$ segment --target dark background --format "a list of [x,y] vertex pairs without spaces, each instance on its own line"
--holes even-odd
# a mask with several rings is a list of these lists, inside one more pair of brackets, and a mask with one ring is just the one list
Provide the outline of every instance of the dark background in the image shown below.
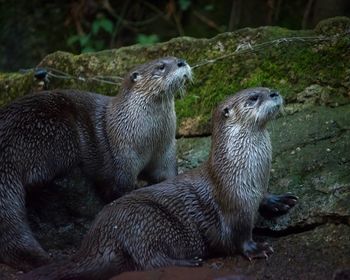
[[58,50],[69,51],[75,53],[87,52],[119,47],[137,43],[145,45],[165,41],[177,36],[204,37],[208,38],[222,32],[232,31],[244,27],[255,27],[265,25],[277,25],[292,29],[307,29],[312,28],[322,19],[340,15],[350,16],[350,0],[235,0],[227,1],[207,0],[203,1],[189,0],[140,1],[134,0],[119,1],[115,0],[75,0],[71,1],[63,0],[59,1],[37,0],[0,0],[0,71],[17,71],[21,68],[29,68],[35,66],[46,54]]

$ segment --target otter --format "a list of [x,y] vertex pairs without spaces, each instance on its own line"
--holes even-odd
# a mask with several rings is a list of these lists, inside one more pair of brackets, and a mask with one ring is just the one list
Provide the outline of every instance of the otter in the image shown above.
[[69,260],[42,267],[23,275],[22,280],[45,279],[49,280],[68,279],[105,279],[128,270],[143,270],[175,265],[182,266],[199,266],[203,260],[213,252],[228,255],[240,253],[249,259],[266,257],[273,252],[272,247],[267,244],[253,241],[252,232],[254,221],[260,207],[276,212],[273,208],[279,208],[282,212],[296,204],[297,198],[291,194],[281,195],[266,195],[269,177],[271,158],[271,147],[266,125],[279,111],[282,104],[282,97],[275,91],[265,88],[251,88],[239,92],[219,105],[213,114],[212,142],[209,158],[202,166],[152,186],[136,190],[106,205],[96,218],[76,254]]
[[96,189],[101,192],[108,202],[135,188],[138,178],[150,184],[157,183],[177,175],[176,156],[176,118],[174,106],[174,94],[184,89],[185,81],[191,78],[191,68],[184,60],[173,57],[164,57],[136,67],[124,79],[121,91],[117,96],[110,97],[88,92],[82,92],[70,90],[56,90],[28,95],[0,109],[0,262],[23,269],[44,264],[48,261],[48,255],[33,236],[27,221],[25,207],[25,194],[35,186],[46,184],[56,177],[68,173],[73,167],[81,167],[83,171],[96,185]]

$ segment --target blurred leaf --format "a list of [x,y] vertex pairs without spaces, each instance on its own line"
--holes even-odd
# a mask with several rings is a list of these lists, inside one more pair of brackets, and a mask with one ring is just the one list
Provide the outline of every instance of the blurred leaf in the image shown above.
[[79,41],[82,48],[83,47],[87,46],[90,40],[90,35],[82,35],[79,37]]
[[186,11],[189,7],[191,4],[191,0],[178,0],[179,5],[181,10]]
[[143,34],[138,34],[137,39],[136,38],[137,42],[138,43],[142,45],[150,45],[159,42],[159,38],[158,35],[154,34],[149,35]]
[[74,35],[70,36],[67,40],[67,45],[70,46],[71,46],[80,41],[80,36],[78,35]]
[[214,10],[214,5],[212,4],[207,4],[209,5],[205,5],[204,8],[205,11],[210,11]]
[[107,32],[111,34],[112,33],[114,28],[113,23],[111,20],[104,18],[103,18],[99,20],[99,26]]
[[97,50],[101,50],[105,49],[106,45],[105,47],[105,42],[102,40],[95,40],[94,43],[94,48]]
[[100,29],[100,21],[98,20],[94,20],[92,24],[92,34],[96,35]]
[[89,46],[85,47],[84,47],[81,52],[83,53],[94,52],[95,50],[93,47]]

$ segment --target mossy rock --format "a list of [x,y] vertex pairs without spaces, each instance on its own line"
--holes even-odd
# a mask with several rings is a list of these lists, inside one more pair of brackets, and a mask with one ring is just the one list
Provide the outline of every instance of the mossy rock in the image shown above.
[[2,106],[13,100],[26,94],[30,92],[34,81],[33,73],[31,71],[25,74],[15,73],[0,73],[0,106]]
[[[265,86],[279,89],[285,97],[287,103],[298,102],[298,96],[312,85],[316,85],[321,92],[322,100],[326,99],[329,104],[333,103],[342,104],[349,102],[350,83],[349,79],[350,71],[348,65],[350,58],[350,37],[343,34],[349,30],[350,22],[349,18],[340,17],[322,21],[314,30],[306,30],[296,31],[278,27],[245,28],[232,33],[224,33],[210,39],[196,39],[185,37],[178,38],[162,43],[147,47],[136,45],[117,49],[79,55],[62,52],[56,52],[45,57],[39,66],[48,69],[52,68],[66,73],[76,78],[59,79],[52,77],[48,85],[48,89],[59,88],[71,88],[92,91],[107,95],[114,95],[118,93],[120,80],[116,79],[117,85],[98,82],[91,77],[112,76],[124,77],[125,73],[136,65],[159,57],[171,55],[184,58],[193,66],[222,57],[214,63],[210,63],[194,68],[194,84],[188,88],[188,93],[184,98],[177,100],[176,105],[178,120],[178,134],[187,136],[208,134],[210,130],[210,120],[213,107],[226,96],[244,88],[258,86]],[[33,90],[38,85],[30,78],[31,72],[24,75],[14,74],[0,76],[0,87],[2,94],[0,100],[0,105]],[[249,51],[249,46],[255,46],[273,40],[290,37],[304,37],[321,36],[332,39],[311,41],[296,39],[289,42],[285,40]],[[237,49],[241,50],[234,54]]]
[[[49,88],[72,88],[93,91],[108,95],[116,95],[119,86],[99,83],[87,78],[93,76],[122,76],[135,65],[161,56],[172,55],[186,58],[191,65],[218,57],[227,57],[194,69],[195,81],[184,98],[178,100],[176,105],[179,127],[179,136],[209,135],[211,113],[216,104],[227,96],[242,88],[254,86],[267,86],[280,89],[286,100],[286,116],[276,121],[272,130],[272,139],[274,150],[273,167],[271,187],[274,192],[292,191],[304,198],[293,215],[289,216],[292,220],[282,220],[276,225],[261,225],[274,230],[283,230],[287,225],[298,226],[322,222],[327,215],[333,213],[345,219],[349,218],[349,209],[346,205],[346,201],[349,197],[349,130],[350,71],[347,63],[350,59],[350,36],[338,36],[349,29],[350,20],[346,18],[336,18],[324,21],[313,31],[294,31],[277,27],[246,28],[235,32],[221,34],[211,39],[176,38],[168,42],[148,47],[134,46],[88,54],[77,55],[61,52],[57,52],[47,56],[39,65],[48,69],[53,68],[70,74],[75,77],[85,77],[85,82],[81,79],[57,79],[52,77],[48,84]],[[33,77],[33,70],[23,74],[0,74],[1,105],[36,89],[40,84]],[[206,159],[210,144],[209,139],[179,139],[179,157],[180,171],[196,167]],[[335,40],[321,40],[308,45],[304,42],[285,44],[265,48],[257,52],[247,52],[239,55],[231,56],[232,52],[245,42],[249,42],[253,45],[284,37],[315,36],[322,31],[322,35],[337,36]],[[313,210],[309,213],[309,205],[314,206]],[[341,200],[336,196],[342,191]],[[67,209],[75,209],[67,203]],[[86,220],[90,219],[88,214]]]
[[[179,38],[149,47],[134,46],[95,53],[79,55],[57,52],[47,56],[38,66],[46,68],[55,68],[76,78],[58,79],[52,77],[47,85],[49,89],[58,88],[71,88],[92,91],[108,95],[116,95],[119,89],[118,85],[100,83],[88,78],[99,76],[122,76],[130,69],[136,65],[161,56],[172,55],[185,58],[193,66],[206,60],[226,56],[221,59],[194,69],[194,84],[189,87],[188,94],[176,104],[180,136],[209,135],[211,113],[216,104],[227,96],[243,88],[255,86],[266,86],[280,89],[286,101],[285,115],[276,120],[270,127],[273,150],[273,160],[270,184],[270,192],[281,193],[289,191],[298,195],[300,199],[299,204],[286,216],[271,222],[259,221],[257,225],[261,232],[268,235],[282,237],[273,241],[276,252],[269,263],[257,261],[252,264],[237,258],[224,258],[224,263],[231,267],[237,267],[264,279],[302,279],[330,279],[336,273],[343,273],[342,269],[349,267],[350,183],[350,70],[348,66],[350,41],[349,36],[340,35],[349,30],[350,20],[346,18],[335,18],[320,23],[316,30],[294,31],[276,27],[247,28],[235,32],[221,34],[211,39]],[[52,250],[63,250],[76,247],[94,216],[102,206],[89,182],[81,181],[81,175],[73,173],[70,178],[57,181],[38,196],[29,197],[29,217],[33,230],[45,248]],[[0,106],[41,87],[43,82],[34,79],[32,70],[24,74],[0,74]],[[206,160],[210,147],[210,137],[202,138],[179,138],[178,143],[178,159],[181,171],[196,167]],[[261,49],[257,52],[248,51],[231,55],[239,46],[247,47],[247,41],[253,45],[285,37],[320,36],[337,36],[330,40],[322,40],[307,43],[299,40],[288,44],[283,41],[279,44]],[[38,209],[32,202],[37,199],[41,202]]]
[[[330,222],[337,223],[344,223],[350,226],[350,104],[336,107],[318,106],[310,106],[291,115],[282,116],[269,126],[273,150],[272,168],[269,191],[277,194],[289,192],[299,196],[300,200],[297,206],[292,210],[290,214],[270,222],[265,220],[258,223],[258,228],[278,232],[282,232],[289,228],[306,228]],[[178,139],[178,160],[181,171],[188,169],[195,168],[207,159],[210,148],[210,137],[203,138],[186,138]]]

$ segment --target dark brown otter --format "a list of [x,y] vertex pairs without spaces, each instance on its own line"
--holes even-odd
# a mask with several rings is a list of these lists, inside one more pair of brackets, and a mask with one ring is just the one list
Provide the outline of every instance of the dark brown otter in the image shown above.
[[33,236],[27,221],[25,207],[25,193],[35,186],[45,184],[57,176],[69,172],[73,167],[81,166],[86,175],[93,180],[109,202],[134,188],[138,178],[153,184],[177,175],[175,142],[176,118],[174,107],[174,95],[176,91],[184,89],[185,80],[191,77],[191,69],[185,61],[174,57],[167,57],[139,66],[126,76],[120,93],[115,97],[109,97],[92,93],[72,91],[50,91],[27,96],[14,102],[0,110],[0,261],[17,267],[41,265],[47,261],[47,255]]
[[282,103],[282,98],[277,92],[264,88],[252,88],[240,92],[224,101],[215,111],[213,117],[212,145],[208,161],[199,168],[152,186],[134,191],[109,204],[100,212],[83,241],[80,249],[71,260],[43,267],[24,275],[23,279],[105,279],[127,270],[141,270],[174,265],[185,266],[197,266],[213,251],[225,254],[233,254],[240,252],[248,258],[264,257],[273,252],[267,243],[257,243],[252,240],[252,231],[254,220],[267,189],[271,162],[271,148],[269,136],[265,124],[277,114]]

